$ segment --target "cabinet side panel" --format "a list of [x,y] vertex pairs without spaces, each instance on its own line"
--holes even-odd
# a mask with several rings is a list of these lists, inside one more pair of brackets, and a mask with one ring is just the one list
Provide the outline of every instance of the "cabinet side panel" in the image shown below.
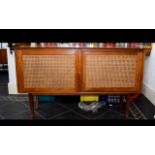
[[23,82],[24,84],[23,77],[23,68],[22,55],[22,51],[21,50],[17,50],[15,51],[15,55],[16,69],[17,83],[18,92],[21,93],[25,92],[24,91],[24,89]]

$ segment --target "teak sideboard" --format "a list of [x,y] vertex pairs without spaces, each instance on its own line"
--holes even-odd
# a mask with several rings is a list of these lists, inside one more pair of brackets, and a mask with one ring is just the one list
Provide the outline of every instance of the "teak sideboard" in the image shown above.
[[[30,108],[33,116],[34,116],[34,108],[33,95],[92,95],[90,94],[97,95],[127,95],[128,100],[130,94],[140,93],[142,84],[143,74],[143,69],[145,53],[144,49],[115,48],[53,48],[40,48],[15,48],[16,64],[16,68],[18,89],[19,93],[29,93],[30,104]],[[127,105],[126,116],[128,115],[129,107],[129,102]]]

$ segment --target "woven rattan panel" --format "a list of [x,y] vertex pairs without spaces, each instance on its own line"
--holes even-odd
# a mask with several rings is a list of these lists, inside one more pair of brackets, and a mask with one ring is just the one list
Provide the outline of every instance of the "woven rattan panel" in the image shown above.
[[117,88],[120,87],[134,87],[135,85],[136,68],[137,62],[137,55],[87,55],[86,58],[86,87],[88,88],[111,87]]
[[27,88],[75,88],[75,56],[73,55],[24,55],[23,58],[23,65],[24,83],[24,87]]

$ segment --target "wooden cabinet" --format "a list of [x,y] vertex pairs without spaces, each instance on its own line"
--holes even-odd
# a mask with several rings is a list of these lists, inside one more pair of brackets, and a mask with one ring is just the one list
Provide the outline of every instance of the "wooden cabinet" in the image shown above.
[[145,51],[142,49],[113,49],[115,48],[108,49],[104,48],[100,49],[96,48],[15,48],[16,58],[16,67],[17,75],[18,91],[21,93],[51,94],[57,94],[59,95],[64,94],[69,95],[92,94],[129,94],[136,93],[141,91],[142,80],[143,76],[143,68]]
[[0,52],[0,64],[3,64],[3,55],[1,49]]
[[0,49],[0,64],[4,64],[2,65],[7,64],[7,50],[5,49]]

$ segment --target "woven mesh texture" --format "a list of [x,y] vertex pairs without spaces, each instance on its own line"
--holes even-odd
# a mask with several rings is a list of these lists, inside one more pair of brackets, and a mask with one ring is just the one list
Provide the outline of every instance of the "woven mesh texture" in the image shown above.
[[135,55],[87,55],[86,58],[86,87],[89,88],[108,87],[134,87],[135,85],[136,74],[137,56]]
[[75,86],[75,56],[73,55],[24,55],[23,58],[23,65],[24,83],[24,87],[27,88],[74,88]]

